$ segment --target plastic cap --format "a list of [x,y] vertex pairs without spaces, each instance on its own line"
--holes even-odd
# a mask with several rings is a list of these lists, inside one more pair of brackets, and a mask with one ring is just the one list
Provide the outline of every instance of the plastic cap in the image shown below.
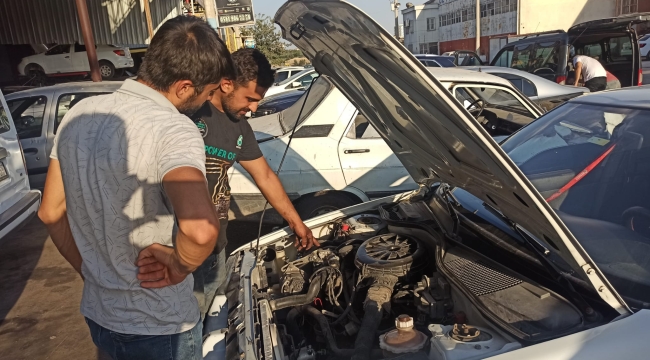
[[396,318],[395,324],[397,329],[403,329],[412,328],[414,324],[413,322],[413,318],[407,315],[401,315]]

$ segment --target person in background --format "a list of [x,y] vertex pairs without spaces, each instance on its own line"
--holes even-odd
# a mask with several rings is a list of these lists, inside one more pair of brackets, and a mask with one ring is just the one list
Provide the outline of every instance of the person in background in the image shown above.
[[[204,317],[214,296],[226,279],[225,261],[226,231],[231,197],[228,175],[228,171],[236,160],[250,174],[265,197],[271,205],[287,222],[296,235],[296,247],[300,250],[319,245],[308,227],[303,223],[286,193],[280,181],[268,164],[262,153],[246,116],[248,112],[255,112],[259,102],[263,99],[266,92],[274,83],[275,73],[267,59],[258,49],[242,49],[233,53],[232,57],[236,75],[230,79],[226,78],[221,81],[221,85],[212,98],[192,117],[201,132],[205,145],[207,180],[212,195],[211,199],[217,210],[221,229],[218,242],[213,254],[194,273],[195,282],[194,290]],[[226,290],[221,287],[220,294]]]
[[56,247],[84,280],[81,308],[95,345],[116,360],[143,360],[202,359],[202,324],[197,301],[192,292],[193,280],[191,273],[212,253],[219,233],[219,220],[210,199],[205,179],[205,153],[201,135],[187,114],[193,114],[215,92],[224,76],[232,77],[233,69],[229,52],[214,30],[204,21],[193,17],[179,16],[164,23],[153,37],[136,81],[128,79],[116,93],[83,99],[65,115],[55,138],[39,217],[45,224]]
[[579,86],[581,75],[585,86],[592,92],[596,92],[605,90],[607,86],[607,72],[599,61],[585,55],[576,55],[574,46],[570,45],[569,48],[569,58],[572,60],[575,71],[575,78],[573,84],[575,86]]

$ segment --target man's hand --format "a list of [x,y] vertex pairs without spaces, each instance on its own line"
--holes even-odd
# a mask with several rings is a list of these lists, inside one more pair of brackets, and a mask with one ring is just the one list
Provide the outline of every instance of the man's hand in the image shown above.
[[315,246],[319,247],[320,243],[315,239],[310,229],[301,221],[296,226],[292,228],[296,236],[296,240],[294,245],[298,251],[308,250]]
[[136,264],[139,268],[138,280],[142,280],[141,285],[144,288],[160,288],[177,284],[183,281],[189,273],[186,273],[180,270],[179,262],[176,254],[173,248],[167,247],[157,243],[149,246],[141,251],[137,260]]

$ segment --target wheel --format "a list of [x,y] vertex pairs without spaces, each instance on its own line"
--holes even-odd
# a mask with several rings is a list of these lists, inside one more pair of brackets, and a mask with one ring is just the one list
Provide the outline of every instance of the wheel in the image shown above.
[[633,231],[640,233],[646,237],[650,236],[650,211],[642,207],[634,206],[624,211],[621,216],[626,227]]
[[342,193],[334,192],[322,192],[299,199],[295,206],[296,210],[302,219],[305,220],[314,217],[336,210],[360,203],[360,200],[353,196]]
[[116,72],[115,68],[113,64],[107,61],[100,61],[99,64],[99,68],[102,78],[106,80],[111,79],[115,76]]
[[37,86],[42,86],[46,85],[47,79],[46,75],[43,69],[40,65],[34,64],[30,64],[25,67],[25,75],[30,79],[28,83]]

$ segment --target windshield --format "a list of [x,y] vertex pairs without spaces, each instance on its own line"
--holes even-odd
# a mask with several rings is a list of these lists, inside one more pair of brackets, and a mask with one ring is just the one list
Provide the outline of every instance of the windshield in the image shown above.
[[304,107],[298,124],[301,124],[327,96],[334,86],[330,82],[330,81],[321,76],[314,81],[310,91],[308,93],[305,91],[304,95],[299,98],[296,102],[281,113],[280,114],[280,120],[284,133],[290,132],[296,124],[297,118],[304,103]]
[[621,295],[627,298],[650,303],[650,111],[635,109],[575,103],[570,103],[561,106],[521,130],[503,143],[502,147],[549,203]]

